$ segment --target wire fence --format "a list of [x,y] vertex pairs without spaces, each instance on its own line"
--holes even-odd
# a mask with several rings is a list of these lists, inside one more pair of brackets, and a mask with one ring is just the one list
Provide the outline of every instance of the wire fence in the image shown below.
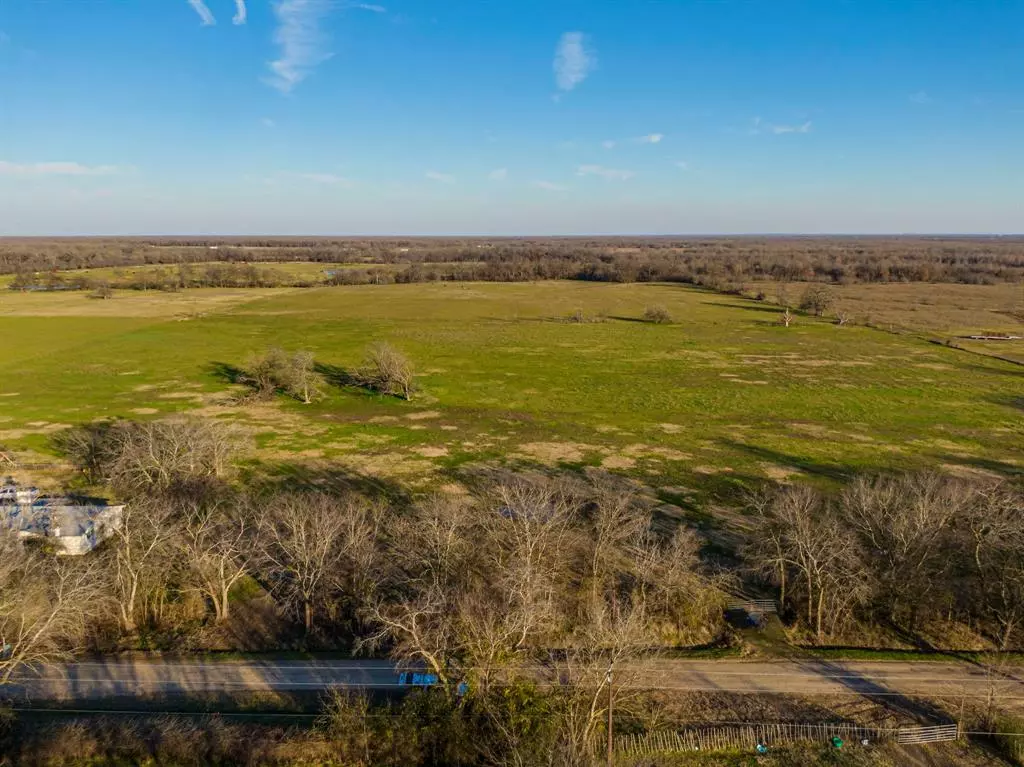
[[795,723],[753,724],[698,727],[684,730],[622,735],[615,739],[615,750],[623,756],[648,756],[695,751],[721,751],[753,749],[760,745],[800,742],[823,742],[838,738],[844,742],[851,741],[914,743],[927,743],[958,739],[958,727],[954,724],[929,727],[877,728],[844,723],[807,724]]

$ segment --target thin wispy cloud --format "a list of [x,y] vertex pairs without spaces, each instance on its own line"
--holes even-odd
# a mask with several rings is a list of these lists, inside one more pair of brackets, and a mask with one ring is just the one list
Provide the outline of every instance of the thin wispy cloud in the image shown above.
[[681,170],[689,170],[689,163],[686,161],[677,161],[673,163],[675,167],[679,168]]
[[232,20],[233,24],[238,25],[244,25],[247,20],[247,13],[246,0],[235,0],[236,12]]
[[364,3],[354,3],[349,6],[350,7],[361,10],[369,11],[374,13],[383,14],[387,12],[387,9],[381,5]]
[[605,150],[610,150],[615,147],[617,142],[613,140],[604,140],[601,145]]
[[203,0],[186,0],[200,18],[202,26],[210,26],[215,25],[216,21],[212,13]]
[[577,175],[582,176],[595,176],[610,180],[626,181],[636,175],[634,172],[627,170],[615,169],[593,164],[582,165],[577,168]]
[[754,117],[751,123],[751,128],[747,131],[751,135],[759,135],[764,133],[768,133],[773,135],[796,134],[805,134],[811,132],[812,126],[812,121],[807,121],[801,124],[773,124],[764,122],[761,117]]
[[922,90],[912,94],[908,97],[911,103],[922,105],[931,103],[933,99],[931,97],[928,93]]
[[812,123],[811,121],[807,121],[799,125],[774,125],[770,126],[771,132],[776,135],[791,134],[795,133],[802,134],[808,133],[811,131]]
[[265,127],[270,128],[276,128],[276,122],[272,119],[268,117],[264,117],[260,119],[260,123]]
[[533,186],[547,191],[556,192],[563,192],[568,190],[566,186],[543,180],[538,180],[533,182]]
[[0,45],[4,45],[9,44],[11,40],[10,35],[0,29]]
[[663,139],[665,134],[654,133],[636,138],[635,141],[642,144],[659,144]]
[[508,172],[507,168],[500,168],[491,171],[488,175],[488,179],[495,181],[503,181],[507,179]]
[[297,178],[315,183],[329,185],[352,186],[353,182],[347,178],[333,174],[327,173],[300,173],[295,174]]
[[280,57],[268,64],[272,74],[265,82],[286,95],[311,74],[315,67],[330,58],[332,54],[326,50],[326,38],[320,27],[322,20],[332,8],[331,0],[278,0],[273,7],[278,24],[274,34],[274,41],[280,49]]
[[456,180],[454,176],[436,171],[428,171],[424,176],[428,179],[439,183],[448,184],[454,184]]
[[563,34],[558,43],[553,64],[553,68],[558,89],[565,92],[571,91],[586,79],[596,66],[597,61],[595,53],[589,46],[586,36],[580,32],[568,32]]
[[110,176],[123,172],[122,168],[110,165],[90,166],[75,162],[44,162],[23,164],[4,161],[0,161],[0,175],[15,176]]

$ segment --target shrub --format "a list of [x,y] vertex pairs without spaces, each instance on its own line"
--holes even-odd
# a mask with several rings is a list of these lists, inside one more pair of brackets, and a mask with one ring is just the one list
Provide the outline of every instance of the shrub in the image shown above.
[[356,373],[355,380],[360,385],[377,392],[410,400],[414,389],[414,368],[410,360],[402,353],[386,343],[380,343],[371,347],[368,351],[362,367]]
[[811,312],[816,316],[821,317],[835,304],[835,297],[834,293],[828,286],[821,284],[812,284],[806,288],[802,296],[799,307],[802,311]]
[[658,324],[669,324],[673,322],[673,318],[669,312],[665,307],[659,305],[649,307],[644,311],[643,319],[648,322]]
[[259,397],[268,398],[279,392],[285,393],[308,405],[323,396],[325,385],[323,377],[317,372],[313,355],[309,352],[299,351],[290,354],[278,348],[271,348],[264,355],[250,358],[240,378],[242,382],[248,384]]

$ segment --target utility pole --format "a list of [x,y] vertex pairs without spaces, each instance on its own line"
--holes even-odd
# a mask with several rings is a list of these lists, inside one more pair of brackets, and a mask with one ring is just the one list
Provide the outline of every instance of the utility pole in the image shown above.
[[608,688],[608,715],[607,738],[607,767],[613,767],[613,703],[612,684],[613,678],[612,671],[610,668],[606,673],[605,681]]

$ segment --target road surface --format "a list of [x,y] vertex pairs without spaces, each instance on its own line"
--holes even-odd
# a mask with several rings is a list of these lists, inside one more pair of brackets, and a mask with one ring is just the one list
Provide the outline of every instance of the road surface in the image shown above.
[[[762,661],[716,660],[660,660],[616,671],[617,683],[627,687],[685,692],[690,691],[807,695],[858,695],[986,698],[993,690],[1002,702],[1024,701],[1024,667],[1012,667],[996,675],[969,663],[927,662],[877,662],[802,660]],[[33,700],[97,700],[105,698],[144,697],[250,691],[320,691],[336,687],[352,686],[370,689],[399,689],[398,673],[392,662],[381,660],[308,660],[296,661],[194,659],[142,659],[122,658],[48,665],[35,672],[21,672],[0,695]]]

